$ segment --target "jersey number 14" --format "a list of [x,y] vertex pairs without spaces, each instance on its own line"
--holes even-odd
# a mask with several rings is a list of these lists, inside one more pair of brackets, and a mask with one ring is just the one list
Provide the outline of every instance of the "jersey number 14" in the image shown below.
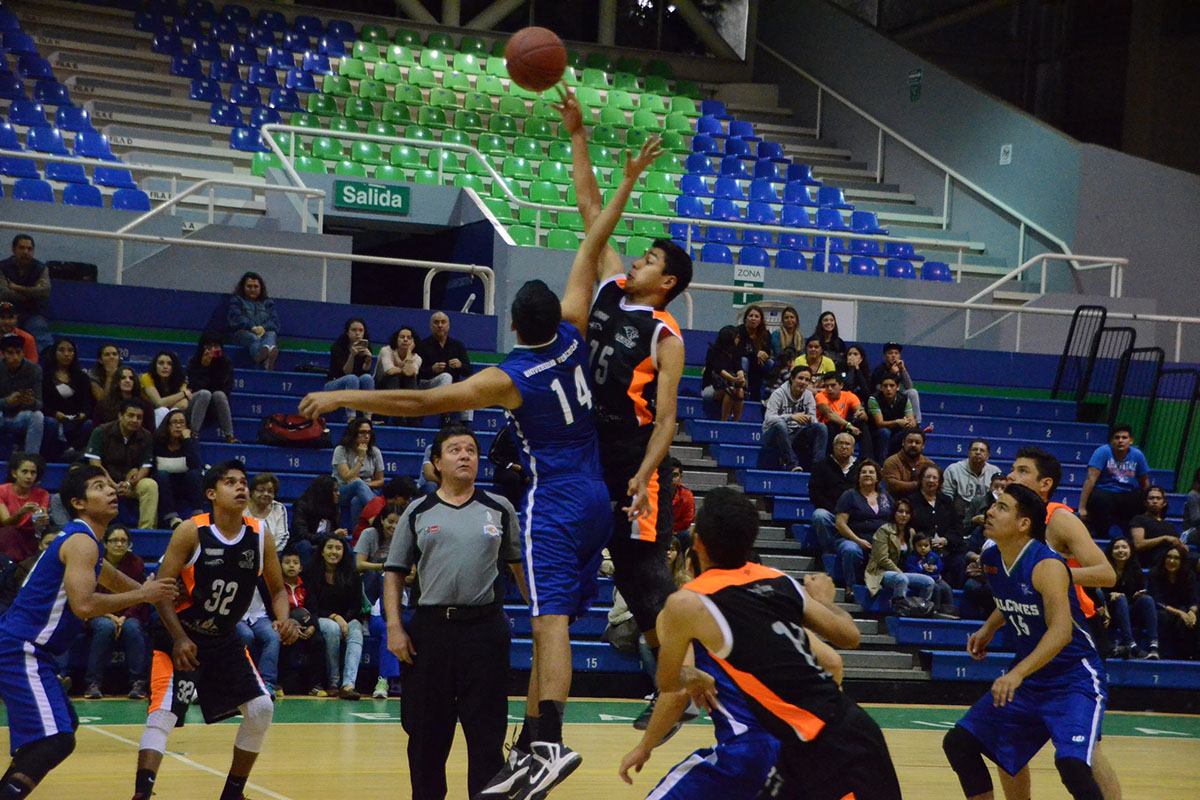
[[[579,409],[589,409],[593,408],[592,396],[585,375],[581,366],[576,366],[574,372],[575,398]],[[569,425],[573,423],[575,416],[572,410],[567,393],[559,379],[555,378],[551,383],[550,387],[558,397],[563,414],[565,423]]]

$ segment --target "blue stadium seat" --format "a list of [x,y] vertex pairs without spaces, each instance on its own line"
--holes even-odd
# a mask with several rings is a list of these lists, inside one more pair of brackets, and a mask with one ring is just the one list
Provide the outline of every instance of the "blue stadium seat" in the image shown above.
[[53,127],[43,127],[41,128],[31,128],[27,133],[25,145],[27,149],[33,151],[66,156],[69,152],[64,144],[61,131]]
[[116,162],[121,161],[112,153],[108,135],[93,131],[85,131],[77,133],[74,144],[74,151],[76,156]]
[[341,19],[335,19],[327,21],[325,32],[326,36],[334,36],[340,39],[344,42],[354,42],[357,38],[357,34],[354,26],[351,22]]
[[180,16],[176,16],[172,25],[172,31],[177,37],[195,40],[205,37],[204,30],[200,20],[190,17]]
[[871,240],[861,240],[855,239],[850,241],[850,252],[855,255],[866,256],[882,256],[883,252],[879,242]]
[[5,31],[0,39],[1,46],[10,53],[15,55],[30,54],[36,55],[38,51],[33,37],[18,29],[16,30]]
[[743,218],[736,204],[731,200],[722,198],[714,199],[709,215],[710,219],[726,221],[742,222]]
[[151,50],[153,53],[166,55],[175,55],[182,54],[183,46],[180,37],[173,33],[167,32],[155,34],[151,42]]
[[735,137],[747,142],[754,143],[762,141],[761,137],[755,136],[753,125],[750,121],[737,120],[730,120],[728,136]]
[[923,265],[921,271],[921,279],[926,280],[946,282],[954,282],[954,277],[950,268],[945,262],[927,261]]
[[738,265],[770,267],[770,259],[765,249],[759,246],[749,245],[743,245],[738,255]]
[[778,237],[778,245],[781,249],[804,250],[809,248],[808,238],[805,234],[785,233],[780,233]]
[[807,264],[803,253],[793,250],[779,250],[776,257],[776,267],[782,269],[803,270],[807,270]]
[[825,261],[825,257],[823,251],[813,255],[812,260],[812,270],[818,272],[824,272],[832,274],[842,274],[844,271],[842,261],[838,255],[831,254],[827,265]]
[[247,43],[258,47],[267,49],[266,63],[272,64],[271,57],[271,53],[275,48],[277,39],[275,31],[265,27],[256,25],[251,27],[247,30],[246,39]]
[[705,99],[701,101],[701,114],[714,117],[720,120],[733,120],[732,116],[728,114],[724,103],[720,101],[712,99]]
[[185,6],[185,13],[189,16],[195,19],[206,22],[212,22],[216,20],[216,13],[213,4],[210,0],[189,0]]
[[751,223],[770,225],[774,225],[778,224],[773,206],[769,203],[755,200],[751,200],[747,207],[746,222]]
[[17,200],[54,203],[54,193],[50,184],[43,180],[31,178],[20,178],[13,184],[13,198]]
[[839,231],[850,230],[849,226],[845,223],[839,210],[835,208],[825,207],[819,207],[816,213],[816,221],[817,227],[826,230],[834,230]]
[[308,15],[298,15],[293,22],[293,30],[302,32],[311,37],[319,37],[325,32],[322,23],[317,17]]
[[232,127],[242,127],[244,124],[240,111],[237,106],[225,101],[218,101],[211,104],[209,120],[211,124]]
[[137,189],[137,184],[133,181],[131,170],[111,167],[102,167],[96,166],[93,171],[92,181],[95,185],[119,188]]
[[692,153],[711,154],[720,154],[722,149],[713,136],[705,134],[697,134],[692,139]]
[[890,241],[885,243],[884,253],[890,258],[912,260],[916,260],[916,256],[914,248],[912,244],[908,242],[898,242]]
[[219,58],[211,61],[208,76],[211,79],[223,83],[232,83],[241,79],[241,73],[239,67],[231,61]]
[[[309,38],[302,33],[294,31],[283,31],[281,39],[281,46],[286,49],[294,53],[304,53],[311,52]],[[314,52],[313,55],[320,55]]]
[[[828,238],[829,252],[835,254],[849,254],[844,242],[841,238]],[[823,253],[826,248],[826,236],[814,236],[812,240],[812,248]]]
[[341,58],[347,55],[347,53],[344,42],[341,37],[337,36],[323,35],[318,42],[318,52],[332,58]]
[[223,95],[220,84],[215,80],[204,77],[193,78],[191,83],[189,97],[193,100],[211,103],[219,102],[223,100]]
[[139,31],[154,34],[160,33],[166,31],[166,26],[162,16],[156,13],[148,11],[137,11],[134,17],[134,28]]
[[716,263],[732,264],[733,260],[731,250],[726,245],[717,243],[706,243],[701,248],[699,260],[703,262]]
[[259,129],[264,125],[273,123],[277,124],[282,122],[280,112],[276,109],[265,106],[259,106],[252,109],[249,116],[248,125],[253,129]]
[[241,66],[248,66],[260,63],[259,57],[256,48],[251,45],[243,44],[232,44],[229,53],[229,60]]
[[885,276],[891,278],[916,279],[917,276],[913,264],[906,260],[895,258],[889,258],[886,263],[885,268]]
[[242,38],[237,26],[227,21],[221,20],[213,24],[210,31],[210,36],[222,44],[235,45],[241,42]]
[[273,46],[267,46],[264,59],[265,64],[276,69],[291,70],[295,65],[294,54],[284,48]]
[[333,73],[328,56],[310,51],[304,54],[302,69],[307,72],[315,74],[328,75]]
[[696,122],[696,130],[698,134],[707,135],[717,139],[724,139],[726,135],[720,120],[710,116],[700,116]]
[[193,41],[191,49],[191,54],[195,57],[205,61],[212,61],[222,58],[222,47],[220,42],[210,38],[200,38]]
[[750,179],[753,178],[747,170],[744,162],[738,156],[726,156],[721,159],[720,174],[730,176],[737,178]]
[[793,181],[788,182],[785,186],[783,197],[784,202],[788,204],[812,207],[819,205],[812,199],[808,185],[800,181]]
[[14,74],[6,72],[0,72],[0,98],[11,100],[23,100],[27,99],[23,82]]
[[790,159],[784,156],[782,146],[780,143],[763,140],[758,142],[756,152],[759,158],[769,158],[777,163],[790,164]]
[[303,111],[303,107],[298,97],[297,93],[293,90],[280,87],[276,87],[270,92],[267,105],[281,112],[298,112]]
[[680,188],[683,194],[698,197],[711,197],[712,195],[703,176],[695,174],[686,174],[681,177],[680,184]]
[[99,208],[103,207],[102,194],[98,188],[89,184],[72,183],[64,188],[62,201],[64,205],[82,206]]
[[753,174],[755,179],[764,179],[776,183],[786,183],[786,179],[779,172],[777,163],[773,160],[769,158],[759,157],[755,162]]
[[20,31],[21,28],[19,20],[14,13],[6,8],[0,8],[0,32],[15,31]]
[[798,181],[807,185],[814,186],[820,186],[823,184],[812,176],[811,168],[807,165],[799,164],[789,164],[787,171],[787,177],[789,181]]
[[256,107],[262,104],[260,89],[243,81],[237,81],[230,86],[229,101],[235,105],[242,107]]
[[792,204],[783,206],[781,216],[781,224],[785,226],[810,228],[814,226],[807,212],[802,206]]
[[251,23],[251,16],[249,10],[244,6],[233,4],[228,4],[223,7],[221,13],[221,18],[229,21],[240,27],[248,27]]
[[770,179],[763,177],[757,177],[751,182],[749,197],[750,201],[756,201],[764,203],[778,203],[782,202],[775,188]]
[[36,82],[33,93],[33,99],[44,104],[58,106],[72,106],[68,89],[63,85],[52,79],[43,79]]
[[89,182],[82,163],[47,162],[45,166],[45,179],[67,183],[76,183],[85,184]]
[[852,209],[853,207],[845,201],[844,195],[841,189],[837,187],[827,186],[822,186],[817,193],[817,201],[820,206],[829,208],[842,209]]
[[230,148],[236,150],[246,152],[270,152],[270,148],[261,141],[261,134],[257,127],[234,127],[230,135]]
[[877,218],[875,212],[859,211],[853,211],[851,214],[850,226],[855,232],[883,235],[888,235],[888,230],[880,226]]
[[19,56],[17,64],[17,74],[26,79],[54,79],[53,69],[48,60],[32,53],[27,53]]
[[257,25],[278,32],[286,31],[287,25],[286,20],[283,14],[278,11],[265,9],[260,11],[256,19]]
[[312,74],[297,67],[292,67],[288,71],[285,81],[286,88],[299,92],[309,93],[316,92],[317,88]]
[[46,117],[44,106],[36,101],[24,100],[15,100],[10,104],[8,120],[11,124],[24,126],[32,128],[50,128],[51,124]]
[[253,86],[268,88],[275,88],[279,86],[278,80],[275,68],[262,64],[252,64],[248,69],[246,82]]
[[10,177],[28,179],[36,179],[40,178],[40,174],[34,161],[26,158],[6,157],[0,157],[0,174]]
[[142,212],[148,212],[151,207],[149,196],[143,191],[132,188],[123,188],[117,190],[112,197],[112,209],[117,210],[124,210]]
[[676,211],[679,216],[691,218],[705,218],[707,216],[702,203],[699,198],[687,195],[680,195],[676,200]]
[[0,125],[0,149],[20,151],[23,149],[18,139],[16,132],[11,123],[3,121]]
[[699,175],[714,175],[716,172],[708,155],[704,153],[694,153],[687,156],[685,163],[685,168],[688,173]]
[[204,71],[202,62],[198,59],[189,55],[184,55],[180,53],[172,56],[169,68],[171,76],[183,77],[193,79],[200,79],[204,77]]
[[861,276],[876,277],[880,275],[877,263],[872,258],[861,256],[853,256],[849,259],[848,274]]
[[737,179],[729,176],[719,176],[716,180],[713,192],[714,197],[732,200],[745,200],[746,196],[743,192]]

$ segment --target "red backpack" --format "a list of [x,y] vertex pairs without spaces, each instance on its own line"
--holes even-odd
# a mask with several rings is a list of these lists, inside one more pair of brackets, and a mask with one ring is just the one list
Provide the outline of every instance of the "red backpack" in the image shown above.
[[273,414],[263,419],[258,434],[258,441],[263,444],[291,448],[319,449],[330,448],[332,445],[326,424],[322,418],[313,420],[298,414]]

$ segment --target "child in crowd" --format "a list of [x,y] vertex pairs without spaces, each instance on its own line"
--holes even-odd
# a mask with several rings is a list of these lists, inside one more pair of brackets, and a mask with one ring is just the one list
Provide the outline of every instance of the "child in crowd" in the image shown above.
[[905,572],[928,575],[935,580],[934,601],[939,611],[947,615],[955,608],[952,588],[942,577],[944,565],[941,556],[932,551],[931,537],[925,533],[915,533],[912,538],[912,549],[906,559],[904,566]]
[[298,671],[301,678],[300,686],[305,693],[326,696],[323,684],[324,646],[323,639],[316,635],[318,629],[316,619],[305,606],[307,592],[301,574],[303,565],[299,553],[289,548],[281,554],[281,570],[285,589],[288,594],[292,617],[300,627],[299,638],[293,645],[283,647],[282,657],[294,667],[299,660]]

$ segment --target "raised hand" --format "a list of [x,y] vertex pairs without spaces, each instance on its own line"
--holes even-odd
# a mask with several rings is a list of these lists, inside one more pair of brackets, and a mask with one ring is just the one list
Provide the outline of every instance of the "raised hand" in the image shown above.
[[651,136],[643,144],[637,156],[631,156],[631,152],[626,149],[624,173],[626,179],[636,179],[640,174],[665,152],[661,145],[661,138],[657,136]]
[[336,392],[311,392],[306,395],[299,404],[299,413],[307,418],[315,419],[323,414],[329,413],[337,409],[341,404]]
[[583,129],[583,121],[581,107],[572,90],[564,83],[560,83],[556,87],[562,102],[553,106],[563,118],[563,123],[569,134],[573,135]]

